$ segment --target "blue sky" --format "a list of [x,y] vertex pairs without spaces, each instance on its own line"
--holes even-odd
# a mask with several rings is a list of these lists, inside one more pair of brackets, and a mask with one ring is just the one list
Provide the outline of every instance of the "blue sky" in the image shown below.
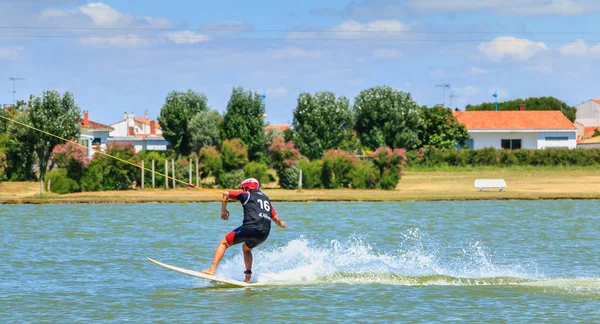
[[[449,104],[462,109],[466,104],[493,100],[491,94],[497,89],[501,100],[539,96],[554,96],[572,105],[600,96],[597,79],[600,56],[600,28],[596,23],[600,2],[584,0],[409,0],[317,1],[206,1],[174,0],[170,1],[110,0],[95,2],[76,0],[0,0],[0,103],[12,103],[12,77],[26,78],[16,82],[17,99],[26,99],[30,94],[41,95],[43,90],[71,91],[82,108],[90,111],[90,120],[110,124],[121,119],[125,111],[141,116],[146,109],[152,119],[156,118],[167,94],[172,90],[183,91],[190,89],[205,93],[212,108],[223,113],[234,85],[266,94],[267,121],[274,124],[291,122],[298,93],[328,90],[352,99],[362,90],[375,85],[388,85],[411,93],[420,105]],[[450,84],[445,97],[439,84]]]

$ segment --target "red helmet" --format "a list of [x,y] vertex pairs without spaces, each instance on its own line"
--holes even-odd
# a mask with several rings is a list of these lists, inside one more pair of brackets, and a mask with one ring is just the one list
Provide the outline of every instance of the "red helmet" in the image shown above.
[[260,185],[259,181],[253,178],[249,178],[242,181],[242,182],[240,186],[241,189],[245,191],[260,189]]

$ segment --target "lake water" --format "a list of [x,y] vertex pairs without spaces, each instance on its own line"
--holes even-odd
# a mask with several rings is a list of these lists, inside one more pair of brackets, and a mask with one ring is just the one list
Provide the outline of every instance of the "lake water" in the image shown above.
[[[269,283],[266,287],[242,288],[226,287],[165,269],[146,261],[147,256],[166,263],[195,270],[203,270],[210,265],[217,242],[229,231],[241,224],[241,205],[230,203],[230,221],[219,219],[220,203],[176,204],[4,205],[0,205],[0,318],[3,323],[145,322],[348,322],[600,322],[600,201],[552,201],[349,203],[345,202],[273,203],[288,226],[286,230],[273,225],[270,238],[254,252],[254,280]],[[228,250],[216,274],[242,280],[244,269],[240,246]]]

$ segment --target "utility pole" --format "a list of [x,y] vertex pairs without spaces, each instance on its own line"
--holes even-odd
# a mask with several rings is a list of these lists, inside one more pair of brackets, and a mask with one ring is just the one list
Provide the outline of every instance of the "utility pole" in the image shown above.
[[460,95],[456,95],[452,93],[451,95],[450,93],[449,100],[450,100],[449,105],[451,109],[452,107],[452,98],[459,97],[460,97]]
[[436,85],[436,87],[442,87],[443,89],[443,105],[445,108],[445,98],[446,100],[445,93],[446,89],[449,89],[450,88],[450,84],[443,84],[439,85]]
[[15,85],[15,81],[20,80],[25,80],[24,78],[20,78],[12,77],[8,79],[11,80],[13,84],[13,106],[16,106],[16,102],[15,98],[16,92]]

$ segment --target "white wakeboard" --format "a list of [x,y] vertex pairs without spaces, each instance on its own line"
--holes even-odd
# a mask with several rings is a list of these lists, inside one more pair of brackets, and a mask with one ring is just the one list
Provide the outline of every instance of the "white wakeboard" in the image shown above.
[[186,274],[192,276],[216,282],[228,284],[240,287],[244,287],[259,286],[262,284],[258,283],[253,283],[249,284],[245,282],[223,277],[220,277],[182,268],[166,264],[160,262],[147,257],[147,259],[153,263],[168,269],[178,272]]

